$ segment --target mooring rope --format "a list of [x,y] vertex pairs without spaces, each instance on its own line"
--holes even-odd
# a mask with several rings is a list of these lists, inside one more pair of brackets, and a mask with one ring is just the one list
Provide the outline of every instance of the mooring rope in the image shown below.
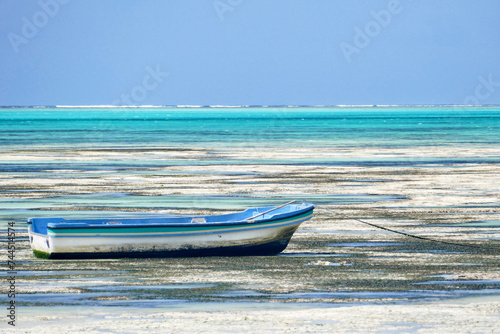
[[334,211],[322,206],[315,205],[317,208],[325,210],[336,215],[338,215],[346,219],[351,219],[373,227],[409,237],[427,241],[438,243],[446,244],[456,246],[472,248],[477,249],[484,249],[485,247],[475,245],[452,242],[439,240],[434,239],[415,235],[405,232],[395,230],[375,224],[367,222],[363,220],[356,218],[350,218],[338,212]]

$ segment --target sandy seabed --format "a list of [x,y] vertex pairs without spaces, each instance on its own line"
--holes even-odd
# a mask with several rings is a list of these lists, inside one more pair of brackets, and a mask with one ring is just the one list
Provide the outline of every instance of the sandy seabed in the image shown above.
[[[323,195],[380,196],[378,201],[319,204],[314,218],[301,226],[282,255],[273,257],[199,258],[78,261],[50,261],[34,259],[25,235],[18,240],[17,291],[19,297],[15,330],[28,333],[137,333],[146,332],[205,333],[284,332],[299,333],[364,332],[403,333],[497,333],[500,322],[500,228],[495,224],[500,218],[500,165],[486,161],[499,156],[498,149],[489,147],[424,147],[407,149],[378,148],[325,150],[271,149],[184,150],[155,148],[140,150],[23,150],[0,152],[0,162],[16,164],[47,163],[47,169],[39,173],[7,172],[0,174],[0,188],[4,199],[49,199],[54,196],[119,193],[141,196],[281,196],[298,196],[324,199]],[[107,210],[206,214],[226,211],[205,208],[201,199],[190,208],[174,209],[94,206],[48,205],[36,210],[101,211]],[[152,164],[138,169],[51,169],[55,164],[104,163],[111,160]],[[362,165],[363,159],[382,161],[396,159],[400,164]],[[357,219],[422,238],[418,239],[363,224]],[[361,161],[351,165],[337,165],[323,162],[340,158]],[[455,158],[455,163],[425,163],[436,158]],[[159,307],[135,306],[143,300],[158,301]],[[3,318],[0,331],[11,330]],[[279,163],[291,159],[301,163],[293,164]],[[476,164],[469,158],[486,158]],[[480,224],[489,222],[493,224],[489,229]],[[320,157],[323,163],[308,163]],[[169,307],[172,300],[183,301]],[[166,160],[180,164],[161,164]],[[234,162],[218,164],[220,159]],[[262,159],[257,165],[252,159]],[[3,294],[2,304],[8,302]]]
[[[73,309],[59,310],[27,310],[26,316],[19,319],[20,324],[15,328],[21,333],[101,333],[105,332],[120,333],[254,333],[363,333],[371,332],[386,333],[497,333],[500,320],[500,301],[462,301],[444,303],[427,303],[412,305],[363,305],[330,307],[278,306],[263,305],[262,310],[258,304],[252,308],[225,310],[207,310],[208,307],[199,307],[204,310],[180,311],[132,309],[115,309],[107,310],[99,309],[77,310]],[[233,308],[227,304],[226,309]]]

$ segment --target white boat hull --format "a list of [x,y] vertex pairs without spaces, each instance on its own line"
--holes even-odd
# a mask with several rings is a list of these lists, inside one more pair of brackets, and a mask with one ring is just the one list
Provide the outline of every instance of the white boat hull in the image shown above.
[[153,237],[131,237],[126,239],[113,237],[87,238],[86,237],[60,238],[43,235],[29,231],[29,236],[34,250],[51,255],[51,258],[64,257],[71,254],[84,253],[88,255],[93,255],[97,254],[101,257],[107,255],[129,253],[139,255],[141,253],[145,255],[154,252],[189,254],[196,255],[197,252],[210,251],[218,252],[224,249],[232,250],[239,255],[238,248],[242,250],[253,246],[270,247],[274,244],[277,247],[281,246],[286,247],[291,237],[301,223],[289,226],[277,227],[265,230],[247,231],[189,236]]
[[46,258],[75,258],[140,257],[165,256],[232,255],[258,255],[277,254],[286,248],[290,239],[300,224],[312,217],[313,211],[312,207],[297,214],[283,215],[277,219],[266,218],[233,222],[211,223],[205,222],[201,223],[163,224],[144,222],[140,224],[127,222],[101,221],[97,224],[64,222],[45,224],[45,230],[36,231],[32,222],[29,226],[29,234],[30,242],[36,256]]

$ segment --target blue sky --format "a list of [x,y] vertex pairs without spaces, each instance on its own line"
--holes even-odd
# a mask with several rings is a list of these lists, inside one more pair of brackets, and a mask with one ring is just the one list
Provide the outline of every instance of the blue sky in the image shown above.
[[128,105],[250,105],[429,104],[500,104],[500,1],[495,0],[171,0],[0,0],[0,105],[82,105],[109,104]]

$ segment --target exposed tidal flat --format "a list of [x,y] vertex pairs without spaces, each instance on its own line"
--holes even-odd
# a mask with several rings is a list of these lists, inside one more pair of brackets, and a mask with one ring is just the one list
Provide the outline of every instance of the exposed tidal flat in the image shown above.
[[[24,109],[0,110],[0,224],[2,242],[6,242],[8,222],[15,224],[16,329],[29,333],[120,332],[374,332],[496,332],[500,318],[500,120],[498,108],[449,108],[417,108],[317,110],[267,108],[252,110],[126,110]],[[315,203],[315,216],[301,226],[282,255],[264,257],[233,257],[76,260],[44,260],[33,257],[26,233],[27,217],[132,217],[233,212],[254,206],[280,204],[293,200]],[[0,306],[9,304],[8,294],[0,294]],[[3,279],[2,289],[9,284]]]
[[[337,331],[494,332],[498,327],[500,308],[500,170],[498,148],[489,146],[473,147],[445,147],[308,149],[296,148],[267,149],[207,148],[89,149],[11,149],[0,152],[2,164],[0,213],[3,224],[13,220],[18,231],[16,245],[16,304],[18,308],[17,328],[30,332],[99,332],[105,329],[115,332],[158,330],[164,332],[241,332],[254,331],[333,332]],[[301,226],[284,252],[278,256],[91,260],[44,260],[33,258],[25,231],[27,216],[97,217],[102,216],[136,216],[170,214],[215,214],[268,203],[280,204],[293,199],[310,201],[318,206],[312,219]],[[357,220],[420,237],[415,238],[370,226]],[[9,303],[5,294],[0,297],[2,304]]]

